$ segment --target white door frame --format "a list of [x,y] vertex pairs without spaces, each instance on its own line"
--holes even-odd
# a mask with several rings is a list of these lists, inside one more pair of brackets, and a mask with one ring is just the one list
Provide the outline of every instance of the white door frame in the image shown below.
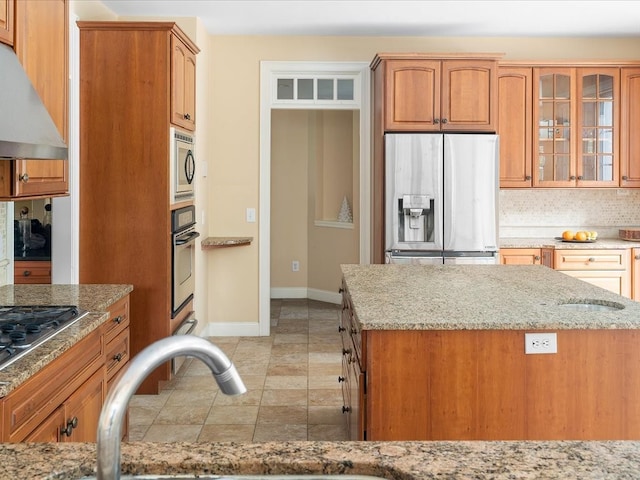
[[[282,109],[347,109],[360,110],[360,263],[370,263],[370,213],[371,209],[370,192],[370,153],[371,149],[370,136],[370,71],[368,62],[290,62],[262,61],[260,75],[260,142],[259,249],[259,332],[263,337],[270,334],[270,222],[271,110],[275,108]],[[276,97],[277,87],[276,82],[277,78],[294,78],[298,76],[317,76],[335,75],[345,75],[354,77],[354,102],[288,101],[278,101]]]

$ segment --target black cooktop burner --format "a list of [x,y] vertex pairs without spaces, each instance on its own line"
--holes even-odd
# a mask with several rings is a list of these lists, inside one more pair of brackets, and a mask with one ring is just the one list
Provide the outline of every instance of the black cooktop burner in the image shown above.
[[0,306],[0,370],[74,323],[84,316],[87,312],[75,306]]

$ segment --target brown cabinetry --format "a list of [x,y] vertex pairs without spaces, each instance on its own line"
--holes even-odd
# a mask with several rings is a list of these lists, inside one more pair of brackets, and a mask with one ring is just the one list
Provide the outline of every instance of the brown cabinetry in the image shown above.
[[640,248],[632,248],[631,251],[631,297],[633,300],[640,301]]
[[[170,128],[173,122],[172,112],[172,62],[177,56],[171,45],[184,45],[193,56],[199,50],[174,22],[78,22],[80,30],[80,104],[80,214],[79,277],[81,283],[134,284],[130,307],[132,316],[137,320],[130,324],[130,356],[135,355],[153,342],[172,334],[171,283],[172,263],[170,177]],[[159,382],[171,378],[170,365],[168,361],[148,376],[140,389],[139,393],[157,393]],[[182,94],[187,100],[191,94]],[[91,112],[104,112],[98,116]]]
[[507,248],[503,249],[500,249],[500,263],[506,265],[542,265],[553,268],[553,249],[545,248]]
[[498,70],[498,133],[500,137],[500,188],[519,187],[531,187],[532,183],[532,89],[533,72],[532,68],[522,67],[501,67]]
[[14,266],[14,284],[51,284],[51,261],[15,261]]
[[129,296],[126,296],[111,307],[108,321],[88,335],[1,400],[2,426],[0,437],[3,442],[48,442],[52,441],[95,442],[98,422],[106,392],[107,382],[128,360],[128,356],[123,357],[115,370],[105,353],[111,351],[128,335],[129,315]]
[[561,271],[566,274],[626,297],[631,297],[631,278],[629,268],[629,249],[586,250],[569,250],[555,249],[554,254],[554,261],[555,269]]
[[637,133],[640,132],[640,67],[636,68],[626,67],[621,69],[621,122],[620,126],[621,130],[620,138],[621,142],[620,146],[621,162],[621,187],[640,187],[640,135]]
[[[20,0],[15,2],[15,37],[14,48],[22,65],[64,140],[68,141],[68,5],[66,0],[32,1]],[[68,194],[68,160],[14,160],[0,163],[0,199],[49,197]]]
[[14,0],[0,0],[0,42],[10,45],[13,45],[14,39],[13,35],[14,25]]
[[497,61],[493,59],[439,59],[416,55],[377,55],[372,64],[373,69],[383,69],[384,119],[385,131],[494,131],[497,118],[497,99],[496,95],[497,81]]
[[195,130],[195,86],[196,78],[195,74],[196,64],[196,56],[192,48],[187,47],[185,43],[176,36],[172,34],[171,39],[172,59],[171,57],[172,92],[171,113],[172,123],[191,131]]

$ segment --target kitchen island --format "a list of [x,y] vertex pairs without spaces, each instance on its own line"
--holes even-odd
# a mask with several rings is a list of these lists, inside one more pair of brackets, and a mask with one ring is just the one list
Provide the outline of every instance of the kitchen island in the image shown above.
[[[640,440],[640,304],[595,286],[542,266],[479,265],[343,265],[343,311],[341,328],[343,339],[345,400],[352,438],[375,440]],[[529,349],[536,353],[525,353],[525,342],[537,341]],[[531,339],[529,333],[549,335]]]

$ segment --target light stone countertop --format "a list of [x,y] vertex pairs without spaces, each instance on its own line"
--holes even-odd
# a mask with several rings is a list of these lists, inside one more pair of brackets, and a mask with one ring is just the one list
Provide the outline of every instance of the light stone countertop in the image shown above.
[[623,249],[640,247],[640,242],[636,241],[627,241],[617,238],[599,238],[594,242],[568,242],[556,239],[552,237],[518,237],[516,238],[500,238],[499,243],[499,248],[544,248],[567,249]]
[[[342,271],[355,311],[357,320],[363,330],[529,330],[552,329],[640,329],[640,302],[636,302],[560,272],[538,265],[397,265],[341,265]],[[619,311],[577,311],[559,305],[565,303],[585,303],[586,301],[623,306]]]
[[[638,478],[640,470],[640,442],[493,442],[471,441],[449,442],[434,441],[430,442],[271,442],[259,444],[225,443],[126,443],[122,445],[122,469],[125,474],[171,474],[184,473],[205,475],[254,474],[350,474],[370,475],[392,480],[454,479],[497,480],[531,479],[542,480],[629,480]],[[95,444],[4,444],[0,445],[1,479],[60,480],[75,480],[94,473],[96,458]]]
[[6,367],[0,370],[0,398],[5,396],[102,324],[108,319],[108,307],[133,291],[132,285],[122,285],[84,284],[82,285],[8,285],[0,287],[0,305],[6,306],[13,305],[72,305],[87,310],[89,314],[46,341],[33,350]]

